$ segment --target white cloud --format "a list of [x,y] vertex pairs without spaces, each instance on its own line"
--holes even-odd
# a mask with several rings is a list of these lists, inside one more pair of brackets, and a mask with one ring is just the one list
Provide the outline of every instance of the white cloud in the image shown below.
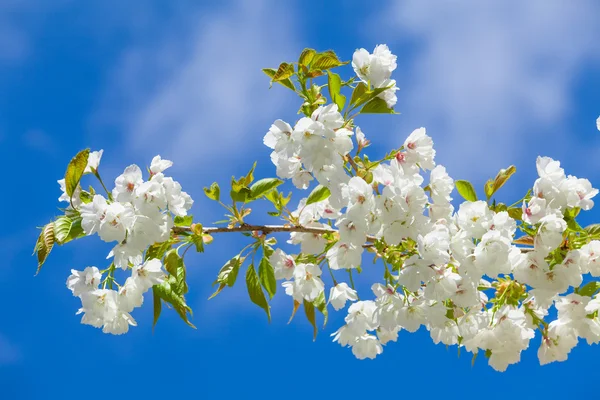
[[[559,156],[567,154],[570,144],[563,145],[568,131],[564,125],[573,107],[573,89],[578,74],[588,61],[600,59],[600,27],[597,17],[600,12],[600,4],[593,0],[584,0],[576,2],[537,0],[524,1],[510,0],[477,2],[461,0],[429,2],[420,0],[403,0],[392,3],[381,17],[386,20],[386,29],[379,29],[374,39],[390,41],[390,31],[398,35],[399,43],[410,44],[408,55],[399,54],[400,65],[397,78],[402,88],[399,94],[399,109],[405,122],[414,127],[425,125],[436,140],[441,161],[449,165],[451,172],[460,177],[476,177],[480,180],[494,173],[499,168],[518,161],[532,149],[554,152]],[[533,155],[528,153],[527,167],[533,169]],[[484,167],[471,170],[474,165]]]
[[147,41],[126,50],[116,69],[117,73],[105,104],[118,104],[111,108],[104,108],[99,118],[115,118],[127,133],[126,146],[145,155],[159,151],[175,158],[177,163],[184,166],[205,165],[212,159],[241,153],[250,146],[261,146],[263,134],[283,106],[284,89],[278,88],[268,91],[268,80],[260,68],[276,65],[287,57],[295,57],[297,48],[288,16],[276,1],[248,1],[240,0],[229,4],[226,10],[221,9],[205,11],[201,14],[189,10],[166,23],[165,34],[154,42]]

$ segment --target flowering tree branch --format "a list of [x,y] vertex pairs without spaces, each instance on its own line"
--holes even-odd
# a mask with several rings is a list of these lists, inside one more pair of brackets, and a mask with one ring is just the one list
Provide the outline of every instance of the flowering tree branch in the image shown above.
[[[207,234],[222,233],[249,232],[260,232],[266,235],[273,233],[280,233],[284,232],[289,233],[311,233],[317,235],[321,235],[331,233],[337,233],[338,230],[327,228],[308,227],[304,226],[296,225],[256,225],[244,224],[239,226],[225,227],[201,227],[203,233]],[[194,226],[181,226],[179,227],[173,227],[173,234],[189,233],[194,232]],[[366,241],[373,242],[377,240],[377,238],[368,234],[366,237]]]
[[[520,200],[503,203],[496,194],[516,172],[514,165],[501,170],[478,191],[469,181],[452,179],[442,165],[436,165],[433,141],[424,128],[415,129],[401,145],[376,160],[365,153],[370,143],[355,120],[363,114],[395,114],[397,85],[391,76],[396,67],[396,56],[383,44],[370,53],[360,48],[352,57],[353,75],[346,80],[332,70],[346,66],[333,51],[304,50],[297,61],[262,70],[271,80],[301,97],[300,119],[292,125],[277,119],[263,138],[278,178],[255,179],[255,163],[245,175],[231,180],[227,199],[216,182],[203,190],[206,196],[227,210],[221,226],[204,227],[189,214],[194,200],[165,172],[173,163],[158,156],[151,161],[146,180],[137,164],[125,168],[110,191],[98,172],[102,151],[83,150],[72,159],[60,184],[67,209],[42,229],[35,248],[39,272],[55,245],[64,245],[85,236],[98,235],[102,241],[114,243],[107,268],[88,267],[81,271],[72,269],[66,285],[81,302],[81,322],[112,334],[125,334],[136,322],[130,313],[143,305],[145,293],[151,290],[155,325],[167,303],[187,324],[194,327],[185,297],[188,292],[186,254],[190,248],[202,253],[217,233],[243,233],[246,242],[217,273],[213,297],[237,283],[243,269],[250,301],[263,309],[270,321],[270,302],[280,287],[291,298],[292,318],[301,306],[316,335],[318,313],[326,324],[329,311],[348,307],[344,325],[332,334],[336,343],[350,347],[357,358],[374,358],[404,330],[411,332],[426,328],[434,343],[455,346],[476,356],[482,352],[492,367],[500,372],[518,361],[537,332],[543,338],[537,354],[541,364],[565,360],[581,338],[592,344],[600,340],[600,225],[580,226],[577,220],[580,212],[592,209],[597,191],[588,180],[565,174],[559,162],[543,156],[536,159],[538,178]],[[372,255],[382,274],[371,286],[372,300],[359,300],[354,278],[372,279],[373,274],[361,275],[365,251]],[[273,225],[253,222],[252,202],[268,202],[274,207],[266,214],[277,221]],[[272,233],[289,233],[289,243],[300,247],[294,255],[281,249]],[[95,176],[102,190],[84,189],[81,181]],[[307,193],[290,208],[293,193]],[[451,195],[456,192],[464,201],[457,204]]]

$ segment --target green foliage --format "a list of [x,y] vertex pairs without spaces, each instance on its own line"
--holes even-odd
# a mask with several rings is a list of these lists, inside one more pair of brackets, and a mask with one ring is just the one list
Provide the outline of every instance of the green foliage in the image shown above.
[[259,279],[262,286],[268,294],[270,299],[272,299],[276,292],[277,288],[277,283],[275,277],[274,269],[269,260],[269,256],[272,254],[273,250],[267,247],[263,248],[263,256],[260,262],[258,272]]
[[243,263],[244,259],[238,254],[227,262],[221,269],[218,274],[217,279],[213,282],[213,286],[219,283],[219,288],[208,298],[211,299],[221,292],[226,286],[232,287],[235,283],[240,269]]
[[164,257],[166,253],[172,246],[172,242],[170,240],[162,243],[156,243],[150,246],[147,250],[145,256],[144,260],[154,259],[152,258],[160,259]]
[[277,212],[269,212],[269,215],[274,216],[279,216],[282,214],[283,210],[288,203],[291,199],[291,191],[287,197],[281,193],[276,190],[278,189],[273,189],[266,194],[266,199],[270,201],[276,208]]
[[316,51],[314,49],[306,48],[302,51],[302,52],[299,58],[298,63],[302,66],[308,67],[311,63],[316,55]]
[[328,70],[328,87],[330,95],[332,102],[336,104],[340,113],[344,106],[346,101],[346,97],[340,93],[341,87],[342,87],[342,83],[341,79],[339,75]]
[[204,192],[206,196],[210,199],[215,201],[219,201],[220,199],[220,190],[219,185],[215,182],[213,182],[209,188],[204,188]]
[[179,255],[176,249],[172,249],[167,252],[164,258],[163,263],[169,275],[162,284],[153,286],[154,304],[154,325],[156,325],[162,309],[161,300],[173,307],[183,321],[191,327],[196,328],[189,320],[188,313],[191,317],[192,312],[191,308],[187,305],[184,295],[188,292],[188,286],[186,280],[186,268],[183,260]]
[[327,323],[328,319],[328,314],[327,305],[325,297],[325,293],[323,290],[317,298],[313,303],[318,310],[323,314],[324,318],[323,328],[324,327],[325,327]]
[[38,266],[36,273],[37,274],[39,273],[42,267],[53,248],[56,241],[54,230],[54,223],[52,222],[43,227],[36,243],[34,250],[34,254],[37,254]]
[[73,207],[72,198],[74,193],[78,186],[85,169],[87,165],[90,150],[89,148],[80,152],[72,159],[68,165],[65,175],[65,193],[69,196],[71,204]]
[[512,165],[505,169],[501,169],[496,176],[494,180],[491,179],[486,182],[484,189],[486,196],[488,201],[508,180],[516,171],[516,166]]
[[[282,79],[275,81],[278,83],[294,91],[296,90],[295,86],[291,79],[289,78],[285,78],[287,79]],[[263,72],[270,78],[271,78],[271,86],[273,81],[273,77],[277,74],[278,70],[273,69],[269,68],[262,69]]]
[[152,325],[153,331],[158,321],[161,314],[162,308],[162,304],[160,296],[158,295],[156,290],[154,286],[152,289],[153,295],[153,327]]
[[363,107],[360,112],[361,114],[378,113],[386,113],[391,114],[395,113],[393,109],[388,108],[387,103],[382,99],[378,97],[374,97],[368,102]]
[[[191,316],[192,312],[191,308],[187,305],[183,294],[176,292],[177,286],[176,280],[174,283],[174,277],[170,276],[169,279],[164,282],[160,285],[153,286],[153,293],[161,300],[173,307],[183,321],[192,328],[196,328],[190,321],[188,315]],[[155,300],[154,317],[157,322],[160,312],[160,307],[158,311],[156,306],[157,300]]]
[[592,297],[599,289],[600,291],[600,282],[594,281],[592,281],[576,290],[576,293],[582,296],[587,296]]
[[279,66],[277,70],[273,76],[271,78],[272,82],[277,82],[282,81],[291,77],[294,73],[294,68],[293,64],[289,64],[285,62],[284,62],[279,65]]
[[308,197],[306,202],[306,206],[315,203],[326,200],[331,194],[330,189],[325,186],[321,185],[317,185],[313,190]]
[[246,281],[248,293],[251,301],[255,304],[262,308],[266,313],[270,323],[271,318],[270,311],[270,307],[264,294],[261,285],[259,278],[253,265],[251,264],[248,268],[246,274]]
[[473,186],[469,181],[463,180],[457,180],[455,183],[458,192],[465,200],[470,201],[472,202],[477,201],[477,196],[475,190]]
[[271,191],[284,182],[280,179],[274,178],[265,178],[259,180],[253,184],[250,188],[250,194],[249,198],[252,200],[257,199],[268,194]]
[[318,330],[316,322],[315,307],[312,303],[305,300],[303,302],[306,317],[313,327],[313,341],[317,340],[316,339]]
[[54,231],[57,243],[61,245],[84,236],[86,236],[81,226],[82,219],[79,215],[75,215],[71,217],[67,216],[62,216],[57,218],[54,222]]
[[245,203],[251,196],[251,191],[248,186],[251,184],[254,179],[254,175],[253,174],[256,167],[256,161],[250,170],[247,175],[240,178],[236,180],[235,177],[232,177],[231,182],[231,188],[230,195],[232,200],[236,202],[240,202]]
[[189,227],[193,222],[193,217],[192,215],[188,215],[186,216],[176,216],[174,219],[174,226],[183,227]]
[[316,54],[313,59],[311,63],[311,70],[325,70],[344,65],[349,63],[349,61],[344,62],[340,61],[336,54],[331,50],[327,50],[327,51]]
[[588,235],[595,237],[600,237],[600,224],[592,224],[585,227],[584,230]]

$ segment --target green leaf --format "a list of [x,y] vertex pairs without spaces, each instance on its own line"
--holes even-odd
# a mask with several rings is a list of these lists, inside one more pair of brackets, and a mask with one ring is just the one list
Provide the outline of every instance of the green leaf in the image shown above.
[[182,320],[192,328],[196,328],[190,321],[188,317],[188,313],[191,317],[192,312],[191,308],[186,304],[184,296],[177,293],[172,289],[171,279],[164,282],[160,285],[153,286],[153,291],[159,298],[172,306],[178,314]]
[[516,166],[512,165],[507,168],[500,170],[493,181],[492,180],[488,180],[485,185],[485,193],[488,200],[501,188],[516,171]]
[[273,82],[276,82],[284,80],[291,77],[294,73],[294,68],[293,64],[289,64],[284,62],[279,65],[279,66],[277,70],[273,76],[271,78]]
[[359,82],[352,92],[350,104],[354,107],[357,107],[363,104],[368,100],[368,97],[364,95],[369,91],[367,87],[363,82]]
[[328,87],[331,99],[338,107],[338,110],[341,112],[344,107],[346,101],[346,97],[340,93],[341,87],[342,87],[342,83],[341,79],[339,75],[328,70]]
[[324,70],[336,67],[343,65],[348,64],[348,62],[343,62],[339,60],[336,54],[333,51],[329,50],[324,52],[316,54],[313,59],[311,65],[311,70]]
[[319,202],[328,199],[331,194],[330,190],[326,186],[320,185],[318,185],[318,186],[314,188],[308,197],[306,202],[306,206],[310,205],[311,204]]
[[324,328],[326,326],[328,319],[328,312],[327,305],[325,297],[325,293],[326,292],[322,291],[319,296],[315,299],[314,304],[317,309],[322,313],[324,317],[324,321],[323,326]]
[[58,243],[62,243],[69,235],[71,230],[72,224],[72,219],[66,216],[61,216],[54,221],[54,232],[55,238]]
[[162,309],[162,303],[160,297],[157,293],[154,287],[153,288],[153,331],[159,319]]
[[600,289],[600,282],[595,281],[591,281],[582,287],[580,287],[577,291],[578,294],[582,296],[588,296],[590,297]]
[[281,184],[283,184],[282,180],[275,178],[266,178],[259,180],[253,184],[250,188],[250,198],[255,199],[259,198],[265,195]]
[[221,292],[226,286],[232,287],[235,283],[241,266],[244,260],[238,254],[227,262],[221,269],[218,274],[217,278],[213,284],[213,286],[218,283],[220,284],[218,289],[208,298],[211,299]]
[[260,283],[259,278],[253,265],[251,264],[247,270],[246,277],[246,281],[248,293],[251,301],[263,309],[266,313],[268,317],[269,323],[271,319],[270,308],[266,298],[264,294]]
[[174,219],[174,225],[179,227],[186,226],[190,226],[193,222],[193,217],[192,215],[189,215],[185,216],[176,216]]
[[[281,84],[286,87],[294,91],[296,91],[295,85],[294,84],[291,79],[287,78],[282,80],[277,81],[277,83]],[[267,68],[261,70],[268,76],[268,77],[272,79],[275,75],[277,71],[278,70]]]
[[259,265],[258,274],[260,282],[268,294],[271,300],[276,293],[277,285],[275,277],[274,269],[267,257],[263,257]]
[[37,254],[38,266],[36,273],[36,275],[39,273],[42,267],[50,253],[55,243],[54,223],[52,222],[43,227],[39,236],[34,250],[34,254]]
[[469,181],[463,180],[457,180],[455,183],[458,192],[465,200],[470,201],[472,202],[477,201],[477,196],[475,190],[473,186]]
[[171,287],[174,292],[179,295],[185,295],[188,291],[188,286],[186,280],[186,271],[184,261],[179,255],[176,249],[171,249],[173,250],[168,251],[164,259],[165,268],[174,279],[171,282]]
[[305,300],[304,299],[303,303],[305,311],[306,317],[313,327],[313,341],[317,340],[316,339],[318,330],[316,322],[315,308],[313,304]]
[[395,113],[393,109],[388,108],[387,103],[382,99],[378,97],[375,97],[364,105],[360,112],[361,114],[376,113],[391,113],[391,114]]
[[145,260],[154,259],[152,258],[162,259],[168,250],[171,248],[172,244],[170,241],[168,241],[161,243],[156,243],[150,246],[146,251]]
[[289,320],[288,319],[288,324],[290,324],[294,317],[298,309],[301,304],[301,303],[295,300],[293,300],[293,308],[292,313]]
[[313,60],[316,54],[316,50],[309,48],[305,48],[302,52],[299,58],[298,62],[300,65],[309,66],[310,64]]
[[210,199],[215,201],[219,201],[220,199],[220,190],[219,185],[215,182],[213,182],[209,188],[204,188],[204,192],[206,196]]
[[592,224],[587,226],[583,229],[589,234],[587,235],[595,236],[599,236],[600,234],[600,224]]
[[512,207],[507,210],[507,211],[510,217],[518,221],[522,221],[522,208],[520,207]]
[[62,245],[72,240],[85,236],[85,234],[81,226],[82,219],[77,215],[72,217],[62,216],[58,218],[54,221],[54,233],[56,241],[58,244]]
[[194,234],[189,237],[189,241],[195,245],[196,251],[200,253],[205,251],[204,250],[204,235],[202,234]]
[[487,199],[488,201],[492,196],[494,192],[493,185],[494,187],[494,181],[491,179],[490,179],[485,183],[484,187],[484,191]]
[[80,152],[72,159],[68,165],[65,175],[65,192],[69,197],[72,206],[72,197],[74,193],[78,186],[84,171],[87,165],[90,150],[89,148]]

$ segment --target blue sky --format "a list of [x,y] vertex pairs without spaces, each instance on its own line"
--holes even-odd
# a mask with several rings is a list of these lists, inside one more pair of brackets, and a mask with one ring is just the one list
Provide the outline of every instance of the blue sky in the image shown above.
[[[384,1],[371,6],[364,2],[240,0],[217,2],[177,1],[116,2],[58,0],[54,2],[5,0],[0,3],[0,156],[5,166],[4,225],[0,238],[3,257],[0,275],[4,304],[0,327],[0,389],[3,399],[140,397],[266,397],[307,398],[383,396],[470,397],[503,398],[514,393],[534,393],[536,398],[558,398],[588,394],[589,385],[563,385],[569,381],[589,382],[594,376],[600,348],[579,344],[566,363],[538,367],[535,340],[521,362],[503,374],[495,373],[481,358],[472,369],[469,355],[431,343],[427,332],[404,333],[374,361],[356,361],[350,351],[330,342],[328,335],[341,325],[344,313],[334,313],[314,344],[309,326],[301,314],[288,326],[291,299],[279,292],[273,303],[273,321],[269,326],[262,311],[251,305],[242,284],[207,302],[218,269],[243,243],[242,237],[219,236],[205,254],[188,256],[189,300],[198,330],[191,330],[167,309],[153,335],[151,331],[151,300],[134,315],[140,325],[125,336],[113,337],[79,323],[78,302],[64,286],[70,269],[102,264],[109,248],[93,237],[56,250],[40,275],[34,278],[35,262],[31,254],[38,227],[57,215],[58,180],[63,175],[68,160],[81,148],[105,149],[101,172],[109,182],[129,163],[147,165],[156,153],[177,162],[171,173],[195,199],[194,214],[204,224],[220,219],[219,210],[202,195],[202,187],[244,173],[255,159],[259,161],[258,176],[271,176],[275,173],[261,140],[273,119],[295,120],[296,99],[280,87],[271,88],[259,69],[294,59],[304,47],[335,50],[343,59],[350,59],[355,48],[387,43],[398,57],[398,116],[368,117],[358,121],[372,142],[375,155],[400,144],[413,129],[424,125],[437,144],[438,158],[455,179],[469,179],[479,187],[499,169],[515,163],[519,172],[501,192],[512,203],[534,183],[536,155],[547,155],[561,160],[568,173],[587,178],[600,187],[600,134],[594,126],[600,111],[600,3],[593,0],[469,1]],[[583,216],[583,225],[600,219],[600,212],[593,210]]]

